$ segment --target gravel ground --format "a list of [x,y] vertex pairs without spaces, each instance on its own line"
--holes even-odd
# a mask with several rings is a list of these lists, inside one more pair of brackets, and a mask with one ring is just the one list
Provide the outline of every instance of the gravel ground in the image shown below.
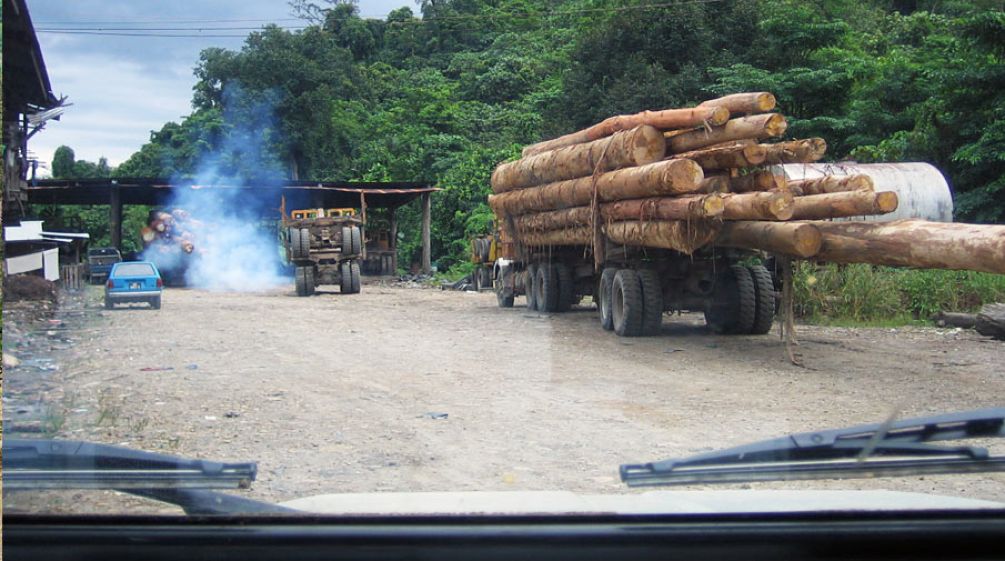
[[[400,491],[565,490],[588,493],[630,493],[618,480],[618,464],[687,455],[788,433],[881,421],[893,413],[908,416],[1001,405],[1005,394],[1005,345],[966,331],[929,328],[857,329],[799,326],[804,369],[789,364],[778,336],[712,336],[698,315],[667,317],[661,337],[622,339],[600,330],[592,305],[554,316],[527,311],[521,298],[514,309],[497,309],[494,295],[408,288],[370,283],[360,295],[343,296],[333,287],[309,298],[297,298],[287,289],[255,294],[217,293],[186,289],[167,289],[161,311],[140,308],[101,310],[100,287],[90,287],[82,297],[66,299],[60,310],[35,322],[4,309],[4,350],[22,361],[5,373],[4,420],[6,436],[48,436],[97,441],[220,461],[258,461],[259,476],[245,496],[274,502],[323,493]],[[890,489],[1005,500],[1005,475],[970,475],[889,479],[757,484],[752,488]],[[166,510],[156,503],[95,492],[28,494],[4,493],[4,509],[46,509],[55,511]]]

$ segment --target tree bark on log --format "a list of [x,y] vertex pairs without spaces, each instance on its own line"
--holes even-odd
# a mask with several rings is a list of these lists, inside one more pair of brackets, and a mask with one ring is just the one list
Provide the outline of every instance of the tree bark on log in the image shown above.
[[780,136],[786,131],[787,124],[783,116],[777,113],[771,113],[737,118],[727,121],[725,125],[708,129],[695,129],[667,137],[668,150],[672,153],[678,153],[696,150],[720,143],[746,139],[763,139]]
[[729,118],[730,113],[728,108],[713,106],[683,109],[670,109],[658,111],[644,111],[636,114],[611,117],[588,128],[553,139],[536,143],[525,147],[522,152],[522,158],[568,146],[586,143],[612,135],[617,132],[631,129],[639,126],[646,125],[665,130],[694,128],[706,125],[717,126],[724,124]]
[[976,316],[975,328],[979,334],[993,337],[1000,340],[1005,340],[1005,304],[999,303],[984,305]]
[[[672,220],[693,221],[716,217],[723,213],[723,201],[719,195],[700,195],[687,197],[669,198],[637,199],[601,204],[600,215],[605,222],[624,221],[665,221]],[[541,231],[591,226],[593,214],[589,205],[565,209],[524,214],[514,218],[515,227],[523,232]]]
[[885,214],[895,211],[898,205],[898,197],[896,193],[891,191],[876,193],[865,191],[849,191],[796,197],[791,218],[795,220],[817,220],[834,218]]
[[773,190],[784,191],[786,186],[786,181],[783,175],[774,173],[770,171],[756,171],[751,173],[729,177],[729,188],[731,192],[738,193],[745,193],[759,191],[769,191]]
[[818,161],[825,155],[827,147],[826,142],[820,138],[813,138],[782,142],[774,144],[762,144],[766,151],[764,165],[779,165],[789,163],[809,163]]
[[735,222],[724,222],[714,245],[764,251],[797,257],[806,258],[817,254],[821,247],[821,235],[819,230],[811,224],[803,223],[749,221],[739,221]]
[[866,263],[889,266],[940,269],[969,270],[1005,274],[1005,226],[931,222],[920,220],[901,220],[886,223],[864,222],[807,222],[820,230],[823,236],[823,243],[816,259],[840,263]]
[[[718,226],[709,222],[663,221],[618,221],[603,224],[603,231],[606,237],[615,244],[669,249],[689,254],[713,241],[717,234]],[[523,244],[531,246],[564,245],[581,246],[592,246],[592,229],[588,227],[573,227],[563,229],[543,231],[528,231],[520,230],[518,237]]]
[[706,101],[698,105],[699,108],[704,107],[724,107],[734,114],[761,113],[767,112],[773,110],[776,105],[776,99],[774,95],[768,92],[750,92],[748,93],[737,93]]
[[705,172],[739,168],[755,167],[762,164],[765,160],[767,150],[758,144],[733,144],[731,145],[686,152],[672,157],[694,160]]
[[850,175],[848,176],[825,176],[820,178],[788,181],[788,185],[793,192],[803,195],[814,195],[853,191],[874,191],[874,183],[868,175]]
[[784,192],[759,192],[739,194],[725,194],[721,195],[724,205],[722,218],[726,220],[771,220],[782,221],[792,219],[794,204],[794,198],[791,193]]
[[[697,191],[704,176],[700,167],[691,160],[678,159],[661,161],[643,166],[623,169],[600,175],[596,181],[597,198],[602,202],[692,193]],[[577,179],[553,183],[529,189],[518,190],[489,196],[489,203],[496,215],[519,214],[589,205],[593,201],[594,182],[592,177],[583,177]]]

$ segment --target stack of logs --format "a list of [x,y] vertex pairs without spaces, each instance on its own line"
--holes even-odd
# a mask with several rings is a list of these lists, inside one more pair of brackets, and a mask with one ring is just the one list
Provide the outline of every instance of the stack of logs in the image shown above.
[[899,206],[896,192],[876,192],[872,180],[866,175],[835,176],[788,182],[775,165],[816,162],[825,156],[826,142],[817,138],[770,143],[764,142],[784,135],[787,120],[774,110],[776,98],[766,91],[731,95],[705,102],[693,108],[652,111],[613,117],[581,131],[525,147],[520,159],[497,166],[492,176],[489,202],[500,223],[503,236],[523,246],[584,245],[601,254],[605,239],[616,244],[664,248],[689,254],[708,245],[760,250],[796,257],[846,263],[859,262],[899,266],[968,269],[1005,273],[1005,227],[933,223],[914,220],[885,223],[863,222],[822,222],[826,219],[890,213]]
[[196,232],[202,226],[201,222],[193,219],[185,209],[174,209],[170,211],[156,210],[150,212],[148,218],[148,225],[141,229],[141,237],[145,248],[154,248],[158,251],[165,253],[180,251],[190,255],[195,249]]

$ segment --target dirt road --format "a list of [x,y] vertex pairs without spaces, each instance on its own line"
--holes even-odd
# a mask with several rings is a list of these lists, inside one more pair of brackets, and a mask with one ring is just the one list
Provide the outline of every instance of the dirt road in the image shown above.
[[[7,437],[34,425],[58,437],[99,441],[222,461],[258,461],[260,473],[248,496],[273,501],[336,492],[561,489],[583,492],[628,492],[618,480],[617,465],[691,454],[787,433],[885,420],[894,410],[905,416],[1000,405],[1005,394],[1005,345],[965,331],[922,328],[850,329],[803,326],[798,330],[806,369],[789,365],[777,336],[724,337],[707,334],[699,315],[668,318],[661,337],[622,339],[601,330],[591,305],[557,316],[527,311],[519,300],[515,309],[498,309],[493,295],[368,285],[360,295],[342,297],[335,289],[299,299],[286,289],[256,295],[177,289],[165,291],[162,309],[100,309],[100,287],[90,287],[84,309],[65,309],[60,323],[5,333],[21,343],[28,364],[6,371],[4,418]],[[986,475],[760,485],[754,487],[896,489],[1005,500],[1005,475]],[[54,363],[37,362],[48,351]]]

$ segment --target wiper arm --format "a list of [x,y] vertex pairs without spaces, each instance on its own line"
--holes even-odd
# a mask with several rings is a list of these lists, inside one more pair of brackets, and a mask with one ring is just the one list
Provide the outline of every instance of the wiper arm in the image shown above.
[[620,466],[621,479],[630,486],[729,483],[832,478],[836,479],[927,474],[1005,471],[1005,456],[991,456],[986,449],[972,446],[935,446],[927,442],[1005,437],[1005,408],[1000,407],[838,429],[801,433],[681,459],[674,459],[642,464],[627,464]]
[[63,440],[4,439],[2,447],[4,487],[10,489],[112,489],[118,490],[179,488],[206,489],[248,488],[257,475],[257,465],[253,463],[222,463],[190,459],[95,443]]
[[215,492],[209,489],[247,489],[257,476],[257,463],[223,463],[190,459],[89,442],[57,440],[15,439],[3,439],[3,483],[5,489],[103,489],[116,490],[181,506],[189,514],[293,513],[298,511],[272,504]]

